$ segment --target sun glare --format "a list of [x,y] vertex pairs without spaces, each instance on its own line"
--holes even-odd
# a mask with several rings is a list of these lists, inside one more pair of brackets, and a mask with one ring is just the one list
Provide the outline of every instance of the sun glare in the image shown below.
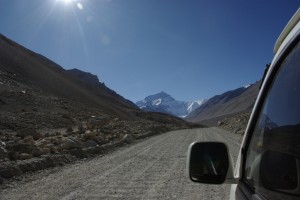
[[68,5],[76,1],[74,0],[56,0],[56,2],[60,2],[66,4],[64,5]]
[[56,0],[57,2],[61,2],[65,4],[66,5],[75,5],[79,10],[83,10],[83,8],[84,8],[82,3],[78,2],[78,0]]
[[65,4],[69,4],[70,3],[74,1],[72,0],[62,0]]

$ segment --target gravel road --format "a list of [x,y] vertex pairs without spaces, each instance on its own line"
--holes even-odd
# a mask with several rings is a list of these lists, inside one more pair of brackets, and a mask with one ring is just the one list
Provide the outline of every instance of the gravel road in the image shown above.
[[185,170],[186,164],[186,154],[189,144],[194,141],[211,141],[215,140],[227,143],[229,147],[234,160],[236,160],[242,136],[233,134],[217,128],[205,128],[203,129],[198,129],[175,131],[153,137],[138,143],[120,148],[114,152],[88,160],[78,162],[74,164],[34,174],[29,180],[24,177],[22,181],[14,182],[12,188],[4,189],[0,190],[0,199],[61,199],[65,200],[78,199],[166,199],[204,199],[223,200],[228,198],[230,185],[222,185],[218,186],[193,183],[188,180]]

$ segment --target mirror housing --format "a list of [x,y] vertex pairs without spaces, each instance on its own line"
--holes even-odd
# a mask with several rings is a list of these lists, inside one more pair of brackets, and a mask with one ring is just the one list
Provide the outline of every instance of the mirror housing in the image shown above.
[[210,184],[215,184],[232,183],[236,183],[236,179],[234,179],[232,161],[226,144],[219,142],[195,142],[190,145],[188,150],[187,165],[187,169],[188,177],[194,182]]

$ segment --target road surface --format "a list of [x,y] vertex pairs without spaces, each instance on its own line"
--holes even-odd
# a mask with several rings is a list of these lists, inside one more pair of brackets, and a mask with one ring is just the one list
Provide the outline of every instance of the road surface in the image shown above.
[[95,199],[142,199],[146,200],[169,199],[203,199],[224,200],[229,196],[230,185],[223,185],[219,186],[199,184],[190,182],[186,175],[186,154],[189,144],[194,141],[212,141],[214,140],[226,142],[235,161],[236,159],[242,137],[216,128],[205,128],[170,132],[165,134],[155,136],[141,142],[125,147],[120,148],[114,152],[88,160],[65,166],[48,173],[47,171],[34,174],[30,181],[25,180],[15,183],[14,188],[0,190],[0,199],[64,199],[62,200],[84,199],[88,200]]

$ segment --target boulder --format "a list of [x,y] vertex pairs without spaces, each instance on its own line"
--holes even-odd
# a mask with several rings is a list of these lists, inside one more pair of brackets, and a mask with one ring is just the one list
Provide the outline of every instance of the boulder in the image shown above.
[[6,144],[4,142],[0,141],[0,159],[4,159],[7,158],[8,154],[8,153],[6,149]]
[[92,140],[96,139],[96,132],[86,131],[84,134],[84,138],[87,140]]
[[46,147],[42,149],[43,155],[46,154],[50,154],[50,148],[46,148]]
[[61,134],[61,133],[57,131],[55,134],[56,136],[60,136]]
[[122,140],[125,142],[131,142],[133,140],[131,136],[132,135],[126,134],[123,136],[122,135]]
[[62,141],[57,138],[53,137],[54,138],[50,138],[52,139],[50,140],[52,144],[57,145],[59,145],[61,142]]
[[79,126],[78,129],[78,134],[84,134],[85,130],[86,129],[82,126]]
[[73,128],[72,127],[68,127],[70,128],[67,128],[66,133],[72,133],[73,132]]
[[18,130],[16,134],[18,136],[22,138],[22,139],[29,135],[32,136],[34,140],[37,140],[44,137],[43,134],[40,133],[33,129],[29,128],[25,128],[25,129]]
[[88,155],[85,149],[72,149],[71,151],[70,149],[70,154],[76,156],[78,158],[82,159],[83,158],[87,158],[88,156]]
[[21,153],[19,156],[20,161],[21,160],[25,160],[33,158],[32,157],[32,155],[25,153]]
[[48,148],[51,154],[55,154],[59,152],[58,151],[56,147],[52,144],[49,144],[46,146],[47,150]]
[[62,148],[66,150],[76,149],[80,149],[82,148],[82,144],[77,140],[74,138],[68,138],[64,139],[64,140],[62,144]]
[[86,148],[95,147],[99,145],[93,140],[87,140],[87,141],[83,143],[83,147]]
[[22,173],[21,169],[17,166],[10,165],[12,166],[0,166],[0,177],[6,179],[12,178],[12,177],[21,175]]
[[28,135],[26,136],[25,136],[23,140],[24,142],[25,143],[34,145],[35,143],[35,142],[32,135]]
[[18,164],[18,166],[23,173],[25,173],[31,171],[32,171],[32,165],[30,163],[26,162],[22,162]]
[[43,150],[39,148],[37,148],[33,150],[32,154],[34,157],[38,157],[42,155],[43,155]]
[[18,144],[9,145],[7,148],[8,150],[16,152],[23,153],[31,154],[33,151],[34,150],[37,148],[35,145],[23,143],[16,143]]
[[42,148],[49,144],[50,142],[50,141],[44,138],[45,139],[40,140],[36,142],[36,146],[40,147],[41,148]]
[[39,159],[41,160],[36,160],[30,163],[31,167],[31,171],[36,171],[44,169],[55,166],[53,164],[53,162],[51,162],[52,160]]
[[9,151],[8,154],[8,158],[11,160],[18,160],[19,158],[20,153],[19,152]]

